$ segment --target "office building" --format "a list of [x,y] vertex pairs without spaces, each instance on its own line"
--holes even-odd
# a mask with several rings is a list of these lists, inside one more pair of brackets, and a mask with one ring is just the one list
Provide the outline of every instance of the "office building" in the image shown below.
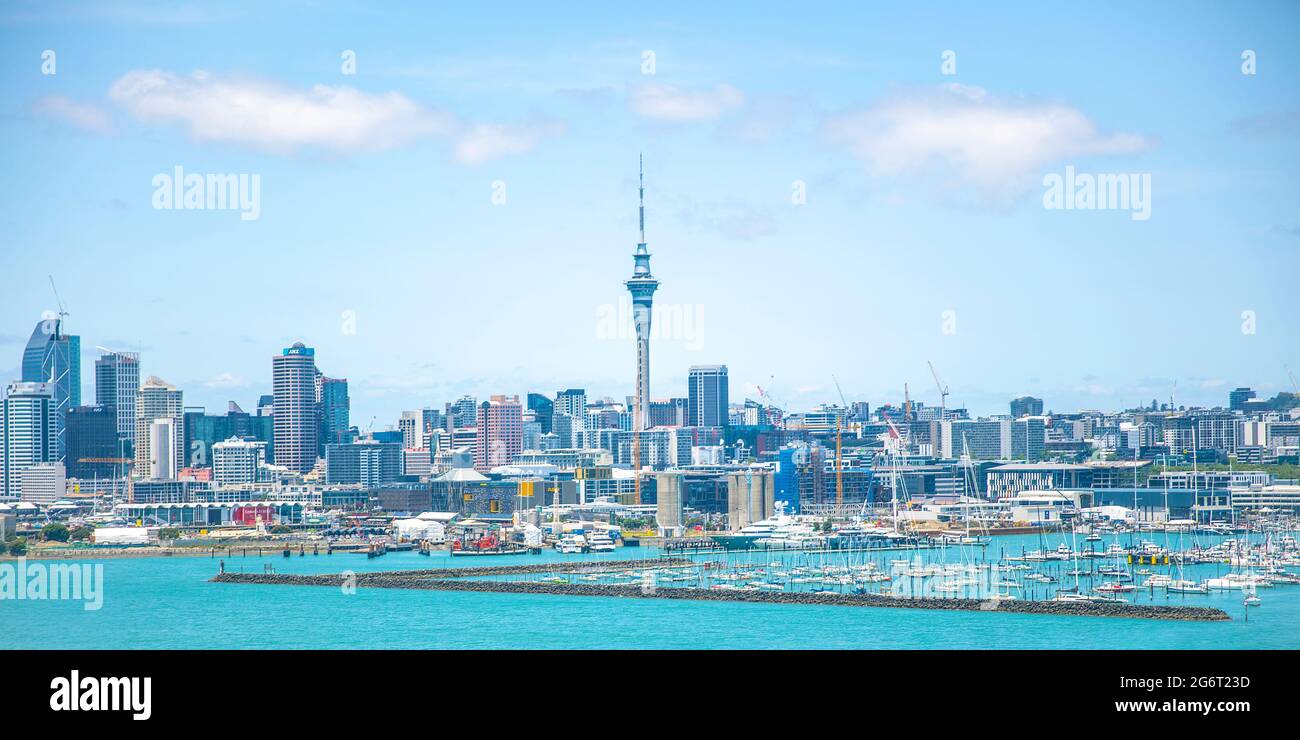
[[266,463],[274,463],[274,458],[271,449],[274,439],[273,416],[251,415],[233,401],[228,403],[227,413],[223,415],[209,414],[201,407],[190,407],[184,412],[183,433],[184,441],[182,448],[187,453],[186,466],[193,468],[208,467],[212,465],[212,451],[217,443],[233,438],[266,442]]
[[63,498],[66,492],[65,468],[63,463],[55,461],[38,463],[26,468],[21,474],[21,501],[43,506],[48,506]]
[[97,405],[77,407],[69,410],[65,418],[65,435],[67,443],[65,462],[65,473],[70,478],[86,480],[123,477],[127,471],[125,446],[129,443],[119,436],[116,408]]
[[136,407],[140,386],[140,374],[139,357],[138,353],[116,352],[106,352],[95,363],[96,405],[114,410],[117,434],[128,443],[123,448],[123,456],[133,453],[136,430]]
[[552,418],[555,411],[555,404],[549,397],[538,393],[528,393],[527,398],[527,410],[534,412],[535,420],[539,426],[541,434],[547,434],[552,432]]
[[55,462],[56,444],[53,421],[54,411],[54,386],[49,383],[26,382],[18,381],[8,385],[0,402],[0,432],[3,444],[0,450],[0,483],[3,487],[0,496],[3,500],[16,501],[21,497],[23,475],[27,469],[42,463]]
[[317,415],[316,392],[317,373],[314,350],[298,342],[273,358],[274,430],[274,455],[276,464],[294,472],[307,473],[313,469],[318,458],[318,445],[319,423]]
[[38,322],[24,351],[21,369],[21,381],[32,383],[46,383],[50,385],[52,406],[51,419],[55,441],[55,459],[61,461],[66,457],[66,441],[64,435],[64,422],[67,411],[81,405],[80,348],[80,337],[64,334],[62,317]]
[[704,427],[724,427],[728,425],[729,392],[728,387],[728,371],[726,365],[708,365],[704,366],[693,366],[689,369],[688,380],[689,393],[688,398],[688,425]]
[[367,487],[374,487],[398,481],[403,475],[403,461],[402,448],[399,443],[384,443],[369,441],[362,441],[349,444],[328,445],[326,452],[326,470],[327,482],[331,485],[359,485]]

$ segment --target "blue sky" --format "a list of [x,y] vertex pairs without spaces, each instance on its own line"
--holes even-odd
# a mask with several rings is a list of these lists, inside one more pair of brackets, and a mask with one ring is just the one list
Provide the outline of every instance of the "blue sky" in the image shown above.
[[[0,6],[0,240],[0,374],[16,377],[22,346],[41,313],[55,307],[46,274],[54,274],[91,367],[95,345],[142,351],[144,371],[182,386],[188,404],[219,408],[269,392],[271,356],[297,339],[315,347],[323,371],[351,380],[355,423],[391,424],[402,410],[473,395],[580,388],[621,399],[634,386],[634,343],[601,323],[624,297],[636,235],[636,155],[646,154],[648,233],[660,305],[679,313],[652,345],[652,396],[684,395],[688,365],[727,363],[735,402],[763,387],[794,410],[835,399],[834,374],[851,400],[898,401],[904,382],[922,402],[939,400],[925,361],[934,361],[956,404],[995,414],[1016,394],[1042,395],[1050,409],[1118,408],[1175,394],[1179,403],[1224,404],[1230,387],[1249,384],[1268,396],[1288,387],[1284,365],[1299,369],[1296,284],[1300,230],[1295,173],[1300,156],[1300,7],[1293,3],[1101,3],[1084,7],[820,4],[567,4],[563,11],[520,4],[373,7],[360,3],[113,4],[16,2]],[[1045,210],[1042,179],[1070,165],[1080,172],[1150,174],[1151,218],[1141,222],[1122,210]],[[181,165],[187,172],[258,175],[260,217],[244,221],[236,211],[155,210],[153,177]],[[43,51],[55,51],[55,75],[42,74]],[[343,74],[343,51],[355,51],[356,74]],[[942,74],[944,51],[955,52],[956,74]],[[1243,74],[1242,51],[1254,51],[1255,75]]]

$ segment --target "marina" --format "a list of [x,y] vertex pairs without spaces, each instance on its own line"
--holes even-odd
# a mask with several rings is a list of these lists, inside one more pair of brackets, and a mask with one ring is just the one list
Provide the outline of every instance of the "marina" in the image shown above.
[[[649,547],[568,556],[553,550],[463,562],[442,549],[424,557],[413,551],[396,551],[374,560],[357,553],[285,558],[275,555],[224,558],[226,574],[330,577],[351,570],[359,587],[349,595],[339,588],[290,588],[278,585],[211,583],[223,563],[220,557],[105,559],[105,608],[93,614],[67,602],[28,602],[8,615],[0,646],[14,648],[56,643],[73,647],[325,647],[362,644],[368,647],[691,648],[907,648],[1116,649],[1295,648],[1294,624],[1300,621],[1300,590],[1283,584],[1258,589],[1250,606],[1244,590],[1195,590],[1203,581],[1228,577],[1237,565],[1208,562],[1229,538],[1263,548],[1267,535],[1198,535],[1170,535],[1169,550],[1205,555],[1129,564],[1128,557],[1047,559],[1070,534],[1000,536],[985,548],[946,547],[913,552],[799,552],[669,553]],[[1171,606],[1218,609],[1230,619],[1215,621],[1078,617],[1079,611],[1055,611],[1049,600],[1075,587],[1072,571],[1077,569],[1081,594],[1115,580],[1138,588],[1109,596],[1135,606]],[[907,581],[937,608],[842,608],[859,587],[877,599]],[[1041,606],[1041,612],[956,608],[971,592],[1006,593]],[[457,590],[366,587],[366,579],[404,570],[429,580],[455,580]],[[654,583],[659,592],[690,589],[706,594],[697,598],[639,598],[647,569],[659,571]],[[1077,549],[1103,552],[1150,535],[1104,534],[1100,542],[1078,542]],[[1107,564],[1122,569],[1133,581],[1099,573]],[[864,577],[847,579],[832,572],[845,568]],[[1026,578],[1035,572],[1057,580],[1054,584]],[[759,584],[780,581],[783,596]],[[262,625],[269,611],[278,615],[274,627]],[[704,585],[731,585],[743,590],[697,588]],[[987,565],[972,577],[960,568]],[[158,608],[160,594],[166,594],[166,608]],[[813,577],[833,582],[793,581]],[[952,583],[974,578],[978,585]]]

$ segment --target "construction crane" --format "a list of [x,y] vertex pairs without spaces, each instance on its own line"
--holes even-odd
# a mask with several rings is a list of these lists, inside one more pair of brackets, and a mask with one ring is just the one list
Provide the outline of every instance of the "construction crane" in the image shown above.
[[[836,421],[836,499],[837,513],[843,502],[843,482],[842,473],[843,469],[842,452],[842,415],[837,413],[835,417]],[[832,377],[846,414],[848,405],[837,379],[833,373]]]
[[912,421],[912,407],[908,385],[905,381],[904,391],[905,390],[904,414],[903,419],[905,423]]
[[926,360],[933,377],[940,395],[941,401],[941,407],[940,420],[946,419],[946,399],[949,394],[949,388],[942,384],[932,362]]
[[49,281],[56,300],[58,308],[57,319],[53,331],[49,332],[53,335],[58,336],[62,334],[62,325],[64,318],[69,315],[62,301],[56,286],[52,275],[48,275]]
[[1295,374],[1290,370],[1289,366],[1284,366],[1293,388],[1294,393],[1298,396],[1300,396],[1300,385],[1297,381]]

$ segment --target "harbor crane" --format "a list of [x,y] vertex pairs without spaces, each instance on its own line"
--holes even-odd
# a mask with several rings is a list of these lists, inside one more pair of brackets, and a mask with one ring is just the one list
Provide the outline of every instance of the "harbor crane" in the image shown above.
[[946,419],[946,400],[949,394],[949,388],[941,382],[932,362],[926,360],[940,394],[941,402],[941,407],[940,420]]

